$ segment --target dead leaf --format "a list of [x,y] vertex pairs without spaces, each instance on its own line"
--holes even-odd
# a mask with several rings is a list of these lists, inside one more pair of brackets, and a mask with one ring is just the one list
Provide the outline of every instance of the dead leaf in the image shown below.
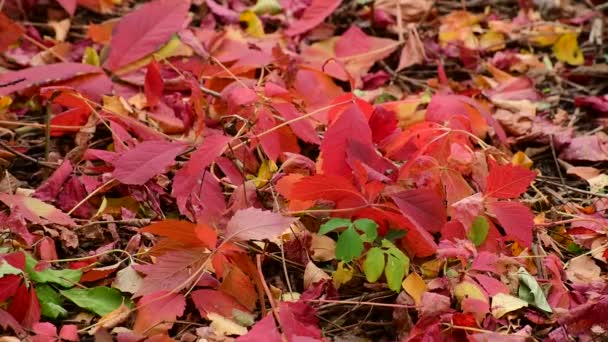
[[315,261],[319,261],[324,262],[329,261],[335,259],[335,251],[336,241],[325,235],[313,234],[310,248],[312,252],[311,258]]
[[586,255],[582,255],[572,259],[569,263],[565,271],[568,279],[569,280],[576,284],[588,284],[592,282],[600,279],[601,269],[595,262],[592,258]]
[[127,320],[131,313],[132,312],[130,308],[123,304],[122,304],[113,311],[100,318],[96,325],[89,331],[89,335],[94,335],[100,328],[109,329],[113,328]]
[[319,281],[324,280],[331,279],[331,277],[321,269],[312,262],[309,261],[305,268],[303,277],[304,283],[304,289],[308,289],[313,284]]
[[522,308],[528,306],[528,303],[516,297],[506,294],[502,293],[498,293],[492,297],[492,303],[491,310],[493,317],[500,318],[506,314]]
[[416,305],[420,305],[422,298],[423,294],[427,291],[427,286],[424,280],[416,272],[412,272],[403,280],[402,285],[405,292],[409,294],[415,301]]
[[208,313],[207,317],[211,322],[210,326],[216,334],[221,335],[228,336],[237,335],[239,336],[244,335],[248,332],[247,328],[240,325],[235,322],[220,315],[212,312]]
[[134,270],[132,266],[128,266],[117,272],[116,276],[111,286],[123,292],[131,293],[132,294],[136,293],[142,284],[143,278]]

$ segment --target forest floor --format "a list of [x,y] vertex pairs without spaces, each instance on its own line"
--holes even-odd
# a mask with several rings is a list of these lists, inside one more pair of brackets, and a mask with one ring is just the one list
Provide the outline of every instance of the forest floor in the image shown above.
[[409,341],[608,341],[608,190],[608,94],[607,5],[601,1],[514,0],[150,0],[2,0],[0,18],[0,332],[2,341]]

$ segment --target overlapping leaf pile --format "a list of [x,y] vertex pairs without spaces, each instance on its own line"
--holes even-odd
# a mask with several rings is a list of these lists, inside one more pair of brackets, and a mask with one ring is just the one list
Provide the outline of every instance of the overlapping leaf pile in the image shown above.
[[123,341],[215,340],[257,341],[388,340],[411,341],[565,341],[603,336],[607,327],[608,288],[604,279],[608,252],[605,186],[608,136],[602,132],[608,108],[605,79],[607,56],[602,54],[606,5],[519,1],[501,5],[403,0],[226,1],[157,0],[135,4],[124,1],[64,0],[51,3],[0,1],[0,109],[2,178],[1,189],[0,326],[6,334],[39,341],[78,340],[87,335]]

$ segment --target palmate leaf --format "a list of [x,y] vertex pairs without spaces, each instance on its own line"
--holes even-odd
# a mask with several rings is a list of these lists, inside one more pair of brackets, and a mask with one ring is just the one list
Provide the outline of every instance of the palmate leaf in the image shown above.
[[349,219],[337,218],[333,218],[321,225],[318,233],[322,235],[324,235],[335,230],[339,228],[346,227],[350,226],[352,223]]

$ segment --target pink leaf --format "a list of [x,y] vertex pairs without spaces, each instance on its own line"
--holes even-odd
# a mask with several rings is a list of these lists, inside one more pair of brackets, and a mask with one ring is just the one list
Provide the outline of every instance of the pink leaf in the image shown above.
[[256,342],[260,341],[275,342],[279,342],[284,341],[277,327],[274,318],[271,312],[255,324],[249,332],[245,335],[241,336],[236,339],[236,342]]
[[163,94],[164,86],[164,82],[160,72],[160,67],[158,63],[155,59],[152,59],[147,68],[144,85],[144,92],[146,97],[147,103],[150,107],[156,106],[160,101],[160,99]]
[[18,194],[11,195],[6,193],[0,193],[0,201],[4,203],[11,208],[11,213],[14,215],[20,215],[27,219],[27,220],[37,224],[53,223],[68,226],[76,226],[75,222],[70,217],[53,206],[37,199]]
[[139,144],[134,148],[122,154],[114,163],[115,169],[113,173],[114,177],[123,184],[142,185],[155,176],[162,173],[169,167],[173,165],[176,156],[186,149],[186,145],[178,142],[146,141]]
[[248,208],[237,211],[229,221],[226,228],[226,235],[227,237],[245,241],[248,240],[256,240],[273,239],[288,229],[291,224],[297,220],[296,218],[286,217],[280,214],[255,208]]
[[77,5],[77,0],[57,0],[57,1],[65,10],[70,16],[73,16],[75,12]]
[[514,238],[524,245],[526,247],[530,247],[533,239],[532,233],[534,226],[534,217],[529,208],[518,202],[500,201],[486,203],[486,207],[489,213],[496,217],[496,218],[505,231],[508,237]]
[[291,23],[284,33],[289,36],[295,36],[306,32],[314,28],[320,24],[339,7],[341,0],[313,0],[309,7],[307,7],[302,16],[298,20]]
[[297,337],[309,337],[318,341],[321,340],[321,331],[318,326],[318,320],[316,316],[316,310],[309,305],[303,302],[282,302],[279,307],[279,316],[282,329],[289,340],[296,340]]
[[267,157],[275,162],[277,160],[281,152],[281,145],[280,136],[277,130],[272,130],[276,125],[275,120],[270,112],[266,109],[261,109],[258,114],[258,120],[254,128],[254,132],[259,135],[264,134],[258,138]]
[[187,203],[192,193],[198,193],[197,189],[200,187],[200,181],[204,175],[206,169],[214,160],[214,159],[222,154],[231,138],[223,135],[215,134],[206,137],[203,142],[191,156],[189,161],[179,170],[177,171],[173,181],[172,195],[177,201],[178,207],[181,213],[187,213]]
[[526,169],[520,166],[514,166],[510,164],[504,165],[499,165],[491,159],[490,161],[490,172],[486,180],[487,185],[485,193],[486,197],[500,198],[504,199],[515,198],[519,196],[526,191],[528,187],[537,175],[532,171]]
[[69,325],[64,325],[60,330],[59,335],[58,337],[64,340],[71,341],[79,341],[78,334],[78,328],[77,326],[72,324],[67,324]]
[[473,276],[481,286],[485,289],[489,296],[493,296],[499,293],[509,294],[510,292],[509,288],[505,284],[498,280],[492,277],[481,274],[475,274]]
[[433,233],[440,232],[447,219],[446,208],[441,197],[433,191],[428,189],[415,189],[401,192],[390,196],[405,216],[421,228]]
[[137,304],[137,314],[133,329],[134,332],[149,335],[153,335],[168,330],[176,319],[183,314],[186,304],[185,298],[182,294],[165,291],[160,291],[142,297]]
[[103,73],[102,69],[98,67],[86,64],[74,63],[57,63],[53,64],[45,65],[14,71],[5,72],[0,74],[0,84],[9,84],[0,88],[0,96],[7,95],[17,91],[23,90],[33,86],[39,86],[45,84],[67,80],[77,76],[81,76],[87,74]]
[[156,0],[143,5],[136,10],[124,16],[114,28],[110,45],[108,57],[103,64],[104,68],[114,71],[154,52],[167,42],[172,36],[183,28],[187,21],[187,15],[190,5],[190,0]]

